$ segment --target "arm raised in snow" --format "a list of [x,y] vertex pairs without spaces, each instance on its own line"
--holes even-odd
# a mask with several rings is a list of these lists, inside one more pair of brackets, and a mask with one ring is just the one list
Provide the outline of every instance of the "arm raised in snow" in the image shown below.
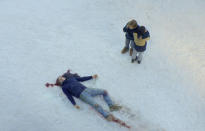
[[92,76],[80,77],[76,77],[77,80],[82,82],[85,81],[92,79],[95,79],[99,76],[96,74]]
[[64,73],[63,76],[64,77],[67,79],[70,79],[68,78],[73,76],[76,77],[80,77],[77,73],[73,74],[68,71],[69,72]]
[[146,32],[142,35],[142,39],[146,41],[148,41],[150,39],[150,35],[148,31],[146,29]]
[[74,106],[76,105],[76,103],[73,97],[69,92],[70,91],[68,91],[64,88],[62,88],[63,92],[65,93],[67,97]]
[[94,78],[92,77],[94,76],[86,76],[84,77],[76,77],[76,81],[77,80],[81,82],[86,81]]

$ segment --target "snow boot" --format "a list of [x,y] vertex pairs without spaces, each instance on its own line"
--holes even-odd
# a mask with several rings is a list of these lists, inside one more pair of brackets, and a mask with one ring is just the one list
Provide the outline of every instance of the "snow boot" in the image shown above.
[[118,105],[117,105],[113,105],[109,107],[111,112],[113,111],[117,111],[121,109],[123,107]]
[[107,116],[106,119],[108,121],[112,121],[116,118],[111,114]]
[[141,61],[137,61],[139,65],[141,62]]
[[127,52],[128,52],[129,48],[125,47],[124,47],[121,52],[123,54]]
[[131,47],[130,51],[130,55],[131,57],[133,53],[133,49]]
[[134,63],[135,59],[133,59],[132,58],[131,63]]

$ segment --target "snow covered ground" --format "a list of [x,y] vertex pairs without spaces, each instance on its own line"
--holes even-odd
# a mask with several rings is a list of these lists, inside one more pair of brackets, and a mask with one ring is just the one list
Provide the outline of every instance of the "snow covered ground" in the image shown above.
[[[0,73],[1,77],[0,81],[1,85],[0,92],[0,131],[77,131],[81,130],[86,131],[126,131],[127,129],[120,127],[116,124],[107,122],[94,111],[90,107],[78,100],[76,101],[81,108],[79,111],[73,107],[58,87],[46,89],[44,85],[47,82],[54,82],[57,76],[65,72],[68,68],[82,75],[89,75],[97,73],[99,76],[99,80],[92,80],[84,84],[90,87],[107,89],[114,100],[132,109],[131,113],[136,114],[135,118],[129,119],[124,113],[113,113],[118,117],[122,118],[135,128],[131,130],[160,131],[205,131],[205,125],[205,47],[204,43],[205,39],[205,30],[204,26],[205,20],[205,0],[199,0],[89,0],[11,0],[0,0]],[[150,32],[151,36],[148,47],[141,65],[130,63],[130,58],[127,54],[122,56],[120,53],[124,43],[124,35],[122,29],[126,22],[133,18],[137,20],[140,25],[145,25]],[[101,102],[105,108],[105,103]]]

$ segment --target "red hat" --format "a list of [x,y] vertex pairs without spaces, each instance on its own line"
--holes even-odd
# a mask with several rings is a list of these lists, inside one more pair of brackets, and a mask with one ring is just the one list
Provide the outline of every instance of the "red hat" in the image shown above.
[[[51,87],[56,86],[61,86],[61,84],[59,80],[58,79],[57,77],[56,82],[55,84],[47,83],[45,85],[47,88],[51,86]],[[66,73],[63,74],[72,74],[70,72],[71,70],[68,69]],[[78,77],[78,74],[73,74],[71,75],[77,75]]]
[[51,87],[56,86],[61,86],[61,84],[58,78],[57,77],[56,82],[55,84],[47,83],[45,85],[47,88],[51,86]]

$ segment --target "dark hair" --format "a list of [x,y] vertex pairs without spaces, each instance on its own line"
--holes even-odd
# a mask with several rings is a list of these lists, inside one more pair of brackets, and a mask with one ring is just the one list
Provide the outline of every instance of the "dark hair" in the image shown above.
[[146,32],[146,30],[144,26],[140,26],[139,31],[142,35]]
[[61,86],[62,84],[59,79],[59,76],[56,80],[55,86],[56,85],[57,86]]
[[75,74],[71,73],[71,70],[69,68],[66,73],[64,73],[65,75],[67,72],[67,74],[71,75],[75,77],[80,77],[77,73],[73,73]]
[[76,73],[70,73],[70,71],[68,71],[61,76],[69,78],[72,77],[81,77]]

